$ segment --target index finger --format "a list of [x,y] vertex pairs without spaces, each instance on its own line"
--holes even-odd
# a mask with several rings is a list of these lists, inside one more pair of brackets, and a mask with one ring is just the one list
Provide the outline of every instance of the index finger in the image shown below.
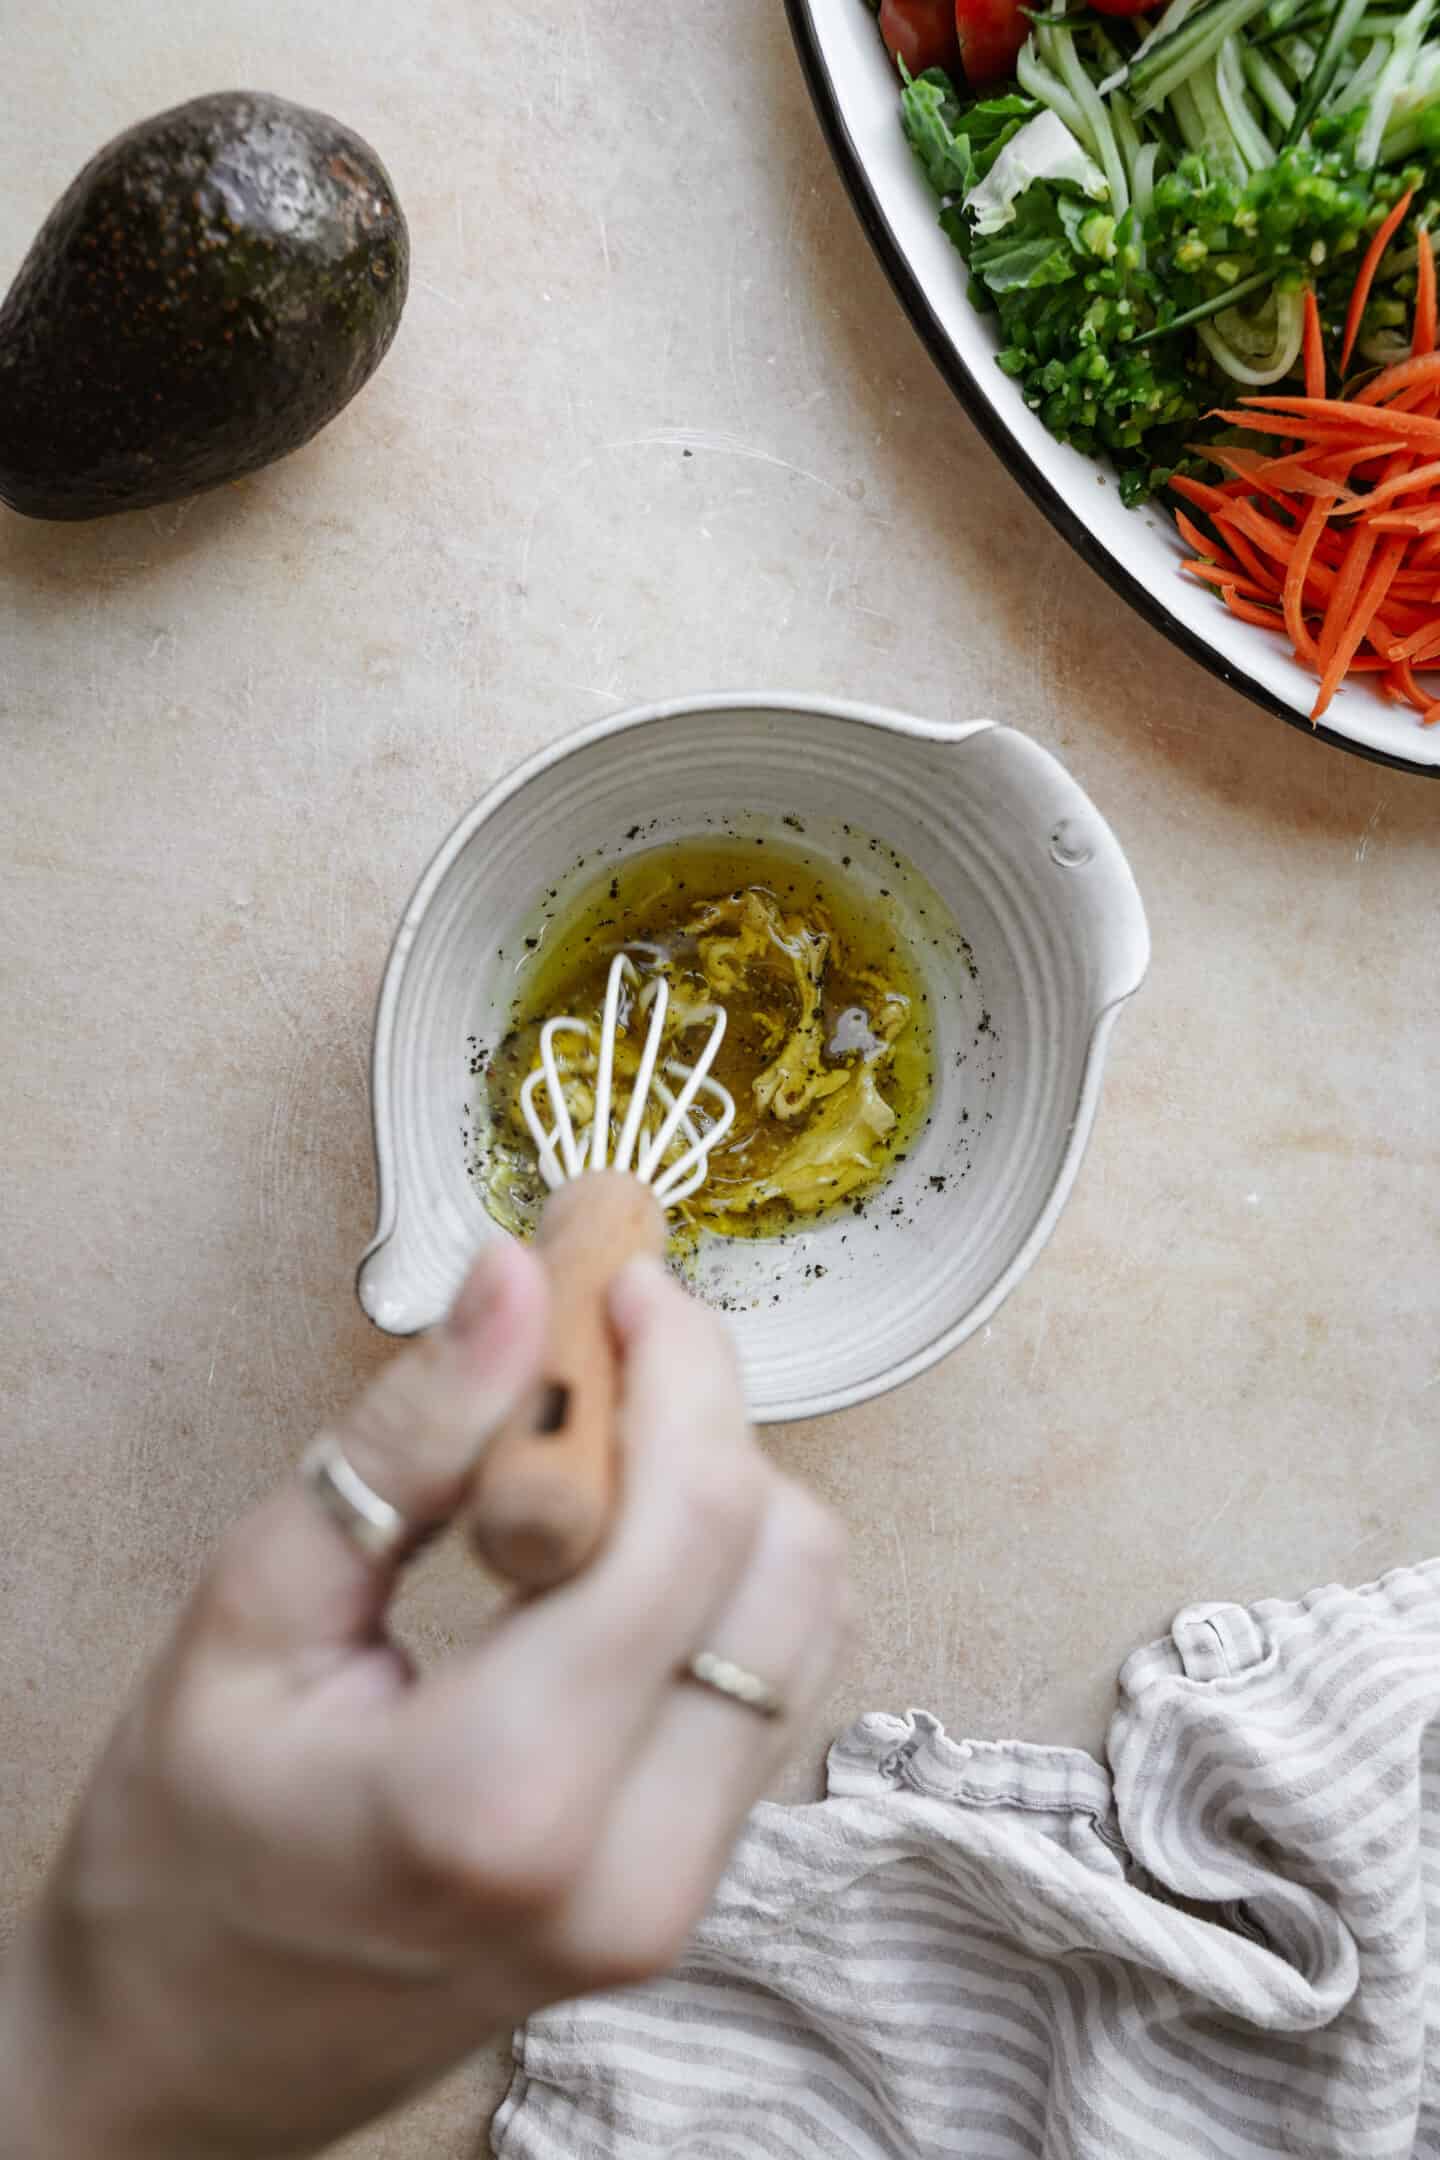
[[733,1352],[718,1320],[646,1260],[633,1262],[618,1281],[611,1303],[624,1363],[621,1423],[622,1493],[611,1543],[581,1576],[516,1608],[479,1650],[424,1679],[402,1713],[417,1723],[420,1755],[408,1774],[434,1779],[434,1790],[483,1791],[502,1778],[532,1783],[536,1758],[553,1758],[556,1731],[585,1770],[587,1787],[602,1796],[622,1762],[652,1727],[683,1663],[700,1644],[748,1563],[775,1478],[753,1441]]
[[[344,1415],[328,1428],[357,1477],[419,1531],[441,1526],[458,1510],[482,1446],[532,1381],[539,1357],[546,1303],[544,1276],[534,1255],[508,1240],[497,1241],[474,1266],[444,1323],[394,1356]],[[371,1642],[394,1586],[396,1564],[369,1556],[352,1543],[296,1474],[229,1534],[195,1605],[200,1628],[227,1646],[265,1655]]]

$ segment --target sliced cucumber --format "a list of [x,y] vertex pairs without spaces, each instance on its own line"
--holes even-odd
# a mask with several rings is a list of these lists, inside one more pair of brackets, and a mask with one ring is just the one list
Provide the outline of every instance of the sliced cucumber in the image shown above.
[[1145,226],[1152,205],[1156,167],[1162,147],[1153,141],[1142,145],[1137,155],[1132,180],[1132,209],[1133,243],[1136,249],[1139,269],[1143,272],[1147,265]]
[[1191,97],[1204,130],[1204,156],[1212,173],[1224,173],[1241,185],[1249,178],[1250,168],[1243,146],[1234,131],[1217,85],[1217,55],[1194,69],[1182,87]]
[[1086,119],[1088,131],[1094,140],[1097,160],[1104,172],[1110,191],[1110,212],[1118,220],[1129,207],[1130,195],[1125,165],[1116,138],[1109,111],[1076,52],[1073,30],[1048,28],[1042,34],[1049,47],[1047,55]]
[[1361,170],[1368,170],[1377,163],[1386,129],[1399,92],[1406,86],[1416,67],[1427,27],[1434,9],[1434,0],[1416,0],[1416,4],[1408,11],[1390,49],[1389,55],[1371,97],[1356,149],[1356,160]]
[[[1248,24],[1271,0],[1208,0],[1189,15],[1175,32],[1146,46],[1130,63],[1124,85],[1134,101],[1137,114],[1144,114],[1163,102],[1178,84],[1186,81],[1218,51],[1225,39]],[[1364,5],[1366,0],[1353,0],[1353,4]]]
[[1274,162],[1275,152],[1264,129],[1249,104],[1241,55],[1241,41],[1232,33],[1221,46],[1214,63],[1217,94],[1226,120],[1250,171],[1259,171]]
[[1338,115],[1366,102],[1376,82],[1383,72],[1391,52],[1389,39],[1379,39],[1374,43],[1341,89],[1327,101],[1326,110]]
[[1296,102],[1275,67],[1262,50],[1247,41],[1241,48],[1242,63],[1247,78],[1258,99],[1282,130],[1288,127],[1294,115]]
[[1305,81],[1303,93],[1285,137],[1284,147],[1289,147],[1300,139],[1321,107],[1332,86],[1341,61],[1366,8],[1367,0],[1340,0],[1314,66]]
[[1016,69],[1018,82],[1028,94],[1054,112],[1094,157],[1097,148],[1082,110],[1065,86],[1040,56],[1033,34],[1020,53]]

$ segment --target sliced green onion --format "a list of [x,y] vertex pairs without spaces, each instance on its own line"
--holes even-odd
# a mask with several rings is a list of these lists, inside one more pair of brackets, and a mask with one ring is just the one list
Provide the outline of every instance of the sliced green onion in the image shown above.
[[1239,300],[1273,283],[1273,271],[1265,270],[1239,281],[1225,292],[1214,296],[1162,325],[1158,325],[1132,341],[1133,346],[1139,347],[1200,322],[1236,305]]

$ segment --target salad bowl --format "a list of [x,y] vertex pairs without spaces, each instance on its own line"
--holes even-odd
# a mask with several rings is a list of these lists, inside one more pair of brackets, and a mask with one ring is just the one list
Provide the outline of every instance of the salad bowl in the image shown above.
[[1440,770],[1440,728],[1424,728],[1414,708],[1389,702],[1361,678],[1344,683],[1318,726],[1308,718],[1317,685],[1278,636],[1228,615],[1213,593],[1180,572],[1186,551],[1170,518],[1158,503],[1127,510],[1103,465],[1052,437],[997,364],[994,320],[977,312],[967,294],[967,269],[938,222],[936,198],[911,154],[900,121],[898,77],[864,0],[786,0],[793,36],[820,122],[858,216],[913,326],[978,429],[1057,530],[1131,607],[1193,659],[1261,707],[1319,739],[1391,766],[1432,774]]

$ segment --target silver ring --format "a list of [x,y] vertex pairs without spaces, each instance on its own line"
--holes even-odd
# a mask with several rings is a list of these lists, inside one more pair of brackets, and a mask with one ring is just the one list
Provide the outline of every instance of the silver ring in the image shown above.
[[784,1714],[785,1705],[779,1693],[758,1675],[710,1651],[701,1651],[692,1656],[681,1669],[680,1677],[721,1696],[767,1719],[777,1719]]
[[389,1562],[411,1557],[440,1525],[413,1526],[399,1510],[372,1489],[356,1471],[333,1436],[323,1434],[314,1441],[301,1460],[301,1478],[348,1540],[367,1558]]

